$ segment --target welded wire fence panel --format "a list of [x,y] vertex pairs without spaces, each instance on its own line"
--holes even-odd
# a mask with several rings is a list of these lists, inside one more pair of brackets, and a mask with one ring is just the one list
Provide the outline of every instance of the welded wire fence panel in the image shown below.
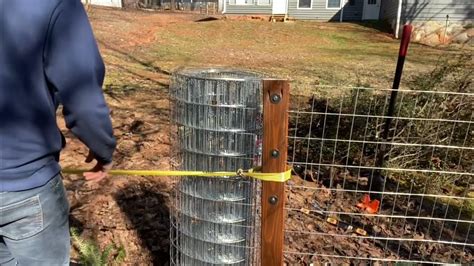
[[[213,171],[224,171],[235,172],[239,169],[249,169],[260,163],[261,123],[261,106],[262,82],[255,74],[223,69],[180,70],[173,76],[170,88],[173,110],[173,119],[177,126],[177,136],[182,170]],[[172,250],[171,265],[237,265],[242,266],[257,265],[259,228],[258,205],[260,200],[258,190],[259,183],[251,179],[235,176],[225,178],[207,177],[186,177],[176,180],[171,236]]]
[[[430,263],[472,263],[474,259],[474,230],[473,226],[474,202],[474,128],[473,123],[474,93],[399,90],[388,139],[381,138],[392,91],[361,88],[320,87],[314,97],[292,97],[293,106],[290,112],[289,159],[294,169],[294,176],[287,184],[288,199],[286,206],[287,216],[285,234],[285,260],[290,265],[318,262],[347,263],[370,263],[376,261]],[[370,196],[368,203],[377,199],[380,203],[379,209],[370,204],[359,204],[366,194]],[[376,162],[381,150],[386,150],[384,164],[378,166]]]

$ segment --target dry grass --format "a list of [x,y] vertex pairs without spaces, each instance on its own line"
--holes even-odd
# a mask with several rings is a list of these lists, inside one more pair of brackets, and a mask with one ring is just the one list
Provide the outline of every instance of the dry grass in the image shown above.
[[[398,54],[399,41],[367,24],[306,22],[302,21],[287,23],[273,23],[257,20],[247,20],[221,19],[199,22],[200,15],[122,11],[96,8],[90,12],[94,28],[109,67],[108,84],[135,82],[137,74],[153,80],[158,69],[170,71],[182,66],[229,66],[255,70],[273,76],[292,79],[294,94],[309,93],[316,84],[368,85],[378,87],[390,87]],[[457,53],[455,51],[412,44],[407,61],[405,77],[428,71],[433,67],[441,54]],[[161,81],[166,82],[166,76]]]

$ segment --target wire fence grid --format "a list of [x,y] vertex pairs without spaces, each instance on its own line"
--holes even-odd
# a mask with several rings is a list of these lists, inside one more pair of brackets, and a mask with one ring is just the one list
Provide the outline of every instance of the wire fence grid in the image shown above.
[[[173,109],[172,118],[177,125],[177,140],[178,152],[181,158],[180,169],[185,170],[212,171],[228,171],[233,172],[239,169],[249,169],[260,164],[259,146],[261,142],[262,125],[258,122],[261,112],[262,81],[254,74],[226,69],[184,69],[173,75],[170,88]],[[171,221],[171,265],[228,265],[243,266],[258,265],[259,235],[259,191],[260,183],[251,179],[236,176],[223,178],[207,177],[185,177],[176,180]]]
[[[287,202],[285,208],[287,215],[285,227],[285,262],[289,265],[305,265],[324,262],[357,264],[398,262],[427,263],[472,263],[474,259],[474,231],[472,227],[474,210],[474,164],[473,125],[474,92],[451,92],[399,90],[388,139],[382,139],[382,133],[392,90],[349,87],[320,87],[314,97],[292,97],[289,132],[289,162],[293,167],[295,176],[286,184]],[[356,206],[366,193],[381,202],[378,212],[369,212]],[[384,165],[377,165],[376,160],[382,150],[386,150]]]

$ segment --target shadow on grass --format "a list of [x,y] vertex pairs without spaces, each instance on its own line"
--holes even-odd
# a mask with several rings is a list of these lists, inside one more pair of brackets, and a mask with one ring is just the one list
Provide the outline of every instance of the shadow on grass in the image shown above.
[[151,71],[162,74],[167,76],[171,75],[171,73],[159,67],[155,66],[150,62],[145,61],[139,58],[135,57],[129,53],[121,50],[103,41],[99,40],[98,39],[98,43],[102,46],[121,55],[127,59],[133,62],[141,65],[146,68],[151,70]]
[[393,32],[390,25],[386,21],[380,20],[379,21],[373,20],[369,20],[367,21],[363,21],[353,22],[354,24],[368,28],[370,28],[378,31],[384,33],[392,34]]
[[205,17],[207,18],[199,19],[193,22],[207,22],[219,20],[219,18],[213,17]]

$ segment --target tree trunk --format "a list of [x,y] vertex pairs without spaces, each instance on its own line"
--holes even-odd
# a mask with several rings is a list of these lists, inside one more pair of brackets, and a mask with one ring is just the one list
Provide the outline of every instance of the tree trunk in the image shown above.
[[173,11],[175,10],[175,3],[176,5],[175,0],[170,0],[170,10]]

